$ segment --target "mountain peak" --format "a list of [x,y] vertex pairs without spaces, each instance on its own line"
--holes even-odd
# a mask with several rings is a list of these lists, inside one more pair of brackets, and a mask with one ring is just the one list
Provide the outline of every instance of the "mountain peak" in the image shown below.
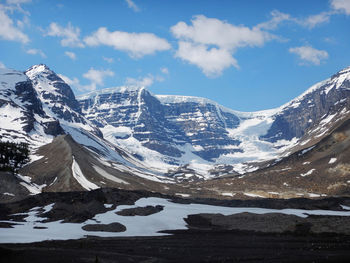
[[54,73],[47,65],[43,64],[36,64],[38,65],[34,65],[27,70],[25,72],[26,75],[31,78],[43,73],[50,74]]
[[331,79],[332,79],[342,76],[342,78],[350,79],[350,66],[347,67],[341,70],[332,76]]

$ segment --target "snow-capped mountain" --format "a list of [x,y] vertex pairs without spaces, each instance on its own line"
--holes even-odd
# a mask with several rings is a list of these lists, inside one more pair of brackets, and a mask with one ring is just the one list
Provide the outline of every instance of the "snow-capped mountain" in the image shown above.
[[[165,95],[155,95],[142,87],[122,87],[106,89],[80,96],[76,99],[72,90],[63,80],[45,65],[36,65],[24,72],[0,68],[0,137],[1,141],[25,142],[30,146],[32,163],[24,167],[16,179],[31,192],[39,192],[43,189],[63,191],[85,189],[93,189],[106,186],[119,187],[130,189],[169,189],[174,192],[180,186],[164,187],[161,183],[179,181],[193,181],[228,174],[241,174],[273,165],[274,160],[289,156],[295,152],[314,145],[346,120],[350,114],[350,68],[346,68],[328,79],[313,86],[296,99],[276,109],[256,112],[239,112],[224,107],[208,99],[193,97]],[[65,155],[57,158],[61,151]]]
[[320,137],[327,132],[327,123],[333,123],[342,119],[349,113],[350,105],[350,67],[348,67],[329,78],[314,85],[301,95],[290,102],[282,106],[274,117],[274,121],[267,133],[261,137],[273,142],[282,139],[289,140],[293,138],[300,138],[308,132],[312,133],[315,137]]
[[[16,176],[1,176],[0,180],[6,180],[6,185],[21,185],[25,189],[31,193],[38,193],[44,189],[58,189],[62,191],[90,189],[98,188],[105,184],[111,186],[120,183],[131,184],[118,178],[126,174],[133,176],[145,177],[154,181],[169,181],[166,177],[162,180],[158,178],[159,173],[149,173],[138,160],[123,150],[103,139],[101,131],[84,116],[71,88],[57,75],[45,65],[35,65],[25,72],[8,69],[0,69],[0,140],[19,143],[23,142],[29,145],[31,163],[27,164]],[[70,135],[72,139],[60,140],[54,140],[59,135]],[[83,176],[81,168],[94,179],[90,183],[91,178]],[[80,145],[79,151],[74,151],[71,145]],[[24,192],[22,188],[15,187],[15,192]],[[108,177],[106,183],[102,179]],[[91,161],[86,165],[86,159]],[[110,173],[104,170],[111,169]],[[47,147],[50,151],[44,151]],[[135,182],[133,187],[139,184]],[[10,179],[12,183],[8,184]]]
[[57,121],[46,114],[43,109],[42,104],[36,93],[31,81],[28,78],[23,72],[7,69],[0,69],[0,81],[1,85],[0,90],[0,132],[2,141],[24,142],[36,145],[42,145],[48,143],[53,136],[64,132]]
[[288,103],[276,109],[251,113],[235,111],[224,107],[208,99],[194,97],[163,95],[154,95],[144,88],[140,87],[120,87],[107,89],[89,93],[78,97],[84,115],[100,128],[105,138],[116,145],[128,150],[150,167],[163,167],[162,171],[174,175],[197,173],[207,176],[223,167],[225,172],[230,165],[228,171],[242,173],[257,169],[252,163],[288,155],[295,146],[305,145],[326,134],[330,127],[348,116],[350,107],[350,68],[346,68],[328,79],[313,86],[300,96]]

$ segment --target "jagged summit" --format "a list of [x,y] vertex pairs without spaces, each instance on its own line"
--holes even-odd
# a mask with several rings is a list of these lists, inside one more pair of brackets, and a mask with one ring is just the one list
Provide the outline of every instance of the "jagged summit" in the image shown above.
[[32,82],[35,90],[40,98],[44,103],[44,110],[48,116],[52,116],[73,123],[81,123],[85,124],[86,120],[81,115],[81,110],[79,105],[71,88],[54,72],[47,66],[43,64],[39,64],[33,66],[25,72],[25,73]]
[[48,72],[53,73],[53,71],[45,64],[37,64],[32,66],[24,72],[27,74],[41,74],[45,72]]

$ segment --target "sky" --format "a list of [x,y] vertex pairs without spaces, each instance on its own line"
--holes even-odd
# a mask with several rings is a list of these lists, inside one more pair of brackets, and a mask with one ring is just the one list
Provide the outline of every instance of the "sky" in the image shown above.
[[78,0],[0,0],[0,66],[24,71],[34,64],[44,63],[61,76],[72,88],[77,95],[100,89],[129,85],[145,86],[151,93],[203,97],[211,99],[228,108],[243,111],[255,111],[278,107],[301,94],[312,85],[331,76],[343,68],[350,66],[350,0],[296,0],[292,1],[268,0],[117,0],[82,1]]

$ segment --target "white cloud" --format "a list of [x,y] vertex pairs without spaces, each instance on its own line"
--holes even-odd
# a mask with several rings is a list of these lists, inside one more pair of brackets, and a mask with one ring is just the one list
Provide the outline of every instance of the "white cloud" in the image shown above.
[[58,74],[61,79],[70,86],[73,87],[79,88],[80,86],[80,82],[76,77],[72,79],[71,79],[68,77],[64,75],[60,74]]
[[111,63],[110,64],[114,62],[114,59],[109,57],[103,57],[103,60],[107,62],[107,63]]
[[28,54],[33,55],[39,55],[43,58],[44,58],[48,57],[46,55],[42,50],[38,49],[29,49],[25,52]]
[[[277,29],[278,26],[283,22],[288,22],[300,25],[301,26],[311,29],[317,26],[322,24],[327,23],[330,21],[331,16],[335,14],[334,10],[319,13],[319,14],[312,15],[305,17],[298,17],[300,18],[293,17],[289,14],[283,13],[277,10],[275,10],[270,13],[272,17],[269,21],[258,24],[256,27],[261,29],[272,30]],[[350,2],[350,0],[346,1]]]
[[6,11],[8,11],[12,13],[14,12],[18,12],[23,14],[26,16],[30,16],[30,12],[27,11],[23,9],[21,5],[24,4],[26,4],[32,2],[31,0],[6,0],[8,1],[3,1],[5,2],[4,4],[0,3],[0,9],[2,9]]
[[60,37],[62,38],[61,42],[60,42],[62,46],[67,47],[80,47],[80,48],[84,47],[84,45],[81,41],[79,37],[80,37],[80,29],[81,28],[72,26],[71,23],[68,23],[67,27],[63,27],[54,22],[50,24],[46,34],[47,36]]
[[90,84],[86,85],[82,85],[79,80],[79,79],[75,77],[72,79],[64,75],[60,74],[58,74],[68,85],[77,89],[81,91],[91,91],[96,90],[98,86],[104,86],[104,80],[106,77],[110,77],[114,76],[114,72],[110,70],[97,70],[93,68],[90,68],[87,72],[83,74],[83,77],[89,80]]
[[7,40],[13,41],[17,41],[23,43],[28,43],[29,41],[29,37],[25,34],[17,27],[14,25],[13,21],[6,13],[4,9],[0,6],[0,38]]
[[129,8],[131,8],[133,11],[138,12],[140,11],[140,8],[131,0],[125,0]]
[[285,21],[289,21],[293,20],[291,16],[289,14],[283,13],[277,10],[275,10],[270,13],[272,17],[269,21],[264,22],[257,25],[256,28],[270,30],[275,30],[281,23]]
[[80,89],[83,90],[96,90],[97,86],[103,86],[104,84],[104,80],[106,77],[110,77],[114,76],[114,72],[110,70],[97,70],[93,68],[90,68],[89,71],[83,74],[83,77],[89,80],[90,80],[91,83],[89,85],[81,86]]
[[329,44],[337,44],[337,42],[336,38],[332,37],[325,37],[324,36],[323,41]]
[[0,69],[5,69],[6,68],[5,64],[0,61]]
[[66,51],[65,54],[67,56],[71,59],[74,60],[76,59],[76,54],[74,52]]
[[28,16],[30,15],[30,12],[29,12],[25,10],[21,7],[22,4],[26,4],[32,2],[31,0],[7,0],[5,5],[4,6],[6,9],[12,12],[15,11],[17,11],[24,14]]
[[164,67],[163,67],[160,69],[162,73],[168,75],[169,73],[169,72],[168,68]]
[[331,5],[333,9],[338,11],[343,12],[348,15],[350,15],[350,0],[331,0]]
[[314,15],[312,15],[304,19],[302,19],[296,20],[297,23],[301,25],[310,29],[311,29],[321,24],[329,22],[331,14],[333,13],[329,12],[322,12],[322,13]]
[[114,76],[114,72],[113,72],[110,70],[97,70],[93,68],[90,68],[89,71],[83,74],[83,77],[90,80],[90,81],[95,83],[98,85],[103,85],[103,82],[104,78],[110,76],[110,77]]
[[239,47],[252,46],[262,46],[267,41],[271,39],[272,35],[257,28],[250,28],[243,26],[236,26],[214,18],[208,18],[203,15],[199,15],[194,17],[190,26],[183,22],[178,22],[175,26],[171,27],[171,31],[176,38],[180,39],[189,40],[199,44],[210,45],[215,45],[221,48],[224,48],[228,50],[233,50]]
[[198,44],[194,44],[190,42],[180,41],[179,43],[179,47],[175,55],[175,56],[180,58],[190,63],[199,67],[207,77],[215,77],[221,74],[223,70],[231,66],[239,68],[238,64],[236,60],[227,49],[222,49],[213,47],[209,48],[204,45]]
[[24,16],[22,20],[18,20],[16,21],[17,25],[18,28],[22,30],[26,27],[24,26],[28,26],[30,25],[30,21],[28,17],[29,16]]
[[149,54],[153,54],[158,51],[162,51],[169,50],[171,47],[168,41],[155,35],[151,33],[131,33],[119,31],[110,32],[104,27],[100,27],[98,30],[88,37],[84,38],[84,42],[89,46],[94,46],[105,45],[113,47],[114,49],[127,52],[131,57],[139,58]]
[[[172,34],[179,40],[177,49],[175,56],[181,59],[197,66],[202,70],[204,74],[210,77],[214,77],[220,75],[224,69],[233,66],[239,68],[238,63],[232,54],[239,48],[244,47],[260,47],[266,42],[277,37],[265,31],[260,28],[274,28],[273,23],[263,25],[261,24],[255,27],[251,28],[242,25],[236,26],[215,18],[208,18],[203,15],[198,15],[191,21],[193,25],[188,25],[184,22],[179,22],[171,28]],[[283,18],[276,18],[276,21]]]
[[11,5],[11,4],[15,5],[20,4],[29,3],[32,1],[30,0],[6,0],[6,3]]
[[307,28],[311,29],[321,24],[329,22],[330,18],[334,13],[333,11],[318,13],[320,14],[311,15],[305,18],[297,18],[293,17],[289,14],[283,13],[277,10],[275,10],[270,13],[272,17],[269,21],[261,23],[256,26],[256,28],[268,30],[275,30],[280,24],[284,22],[288,22],[300,25]]
[[328,53],[324,50],[319,50],[314,48],[310,46],[301,46],[299,47],[290,48],[289,51],[289,52],[298,55],[298,56],[302,61],[316,65],[320,65],[322,61],[328,58],[329,57]]
[[154,78],[152,75],[148,75],[148,76],[141,78],[136,79],[134,78],[127,78],[125,82],[126,85],[141,87],[147,87],[151,86],[154,82],[155,79]]
[[[156,82],[162,82],[165,80],[163,76],[157,75],[155,76],[151,74],[148,74],[147,76],[136,78],[132,78],[130,77],[126,78],[125,83],[125,85],[140,87],[147,87],[151,86]],[[162,68],[161,70],[163,74],[168,74],[167,68]]]

